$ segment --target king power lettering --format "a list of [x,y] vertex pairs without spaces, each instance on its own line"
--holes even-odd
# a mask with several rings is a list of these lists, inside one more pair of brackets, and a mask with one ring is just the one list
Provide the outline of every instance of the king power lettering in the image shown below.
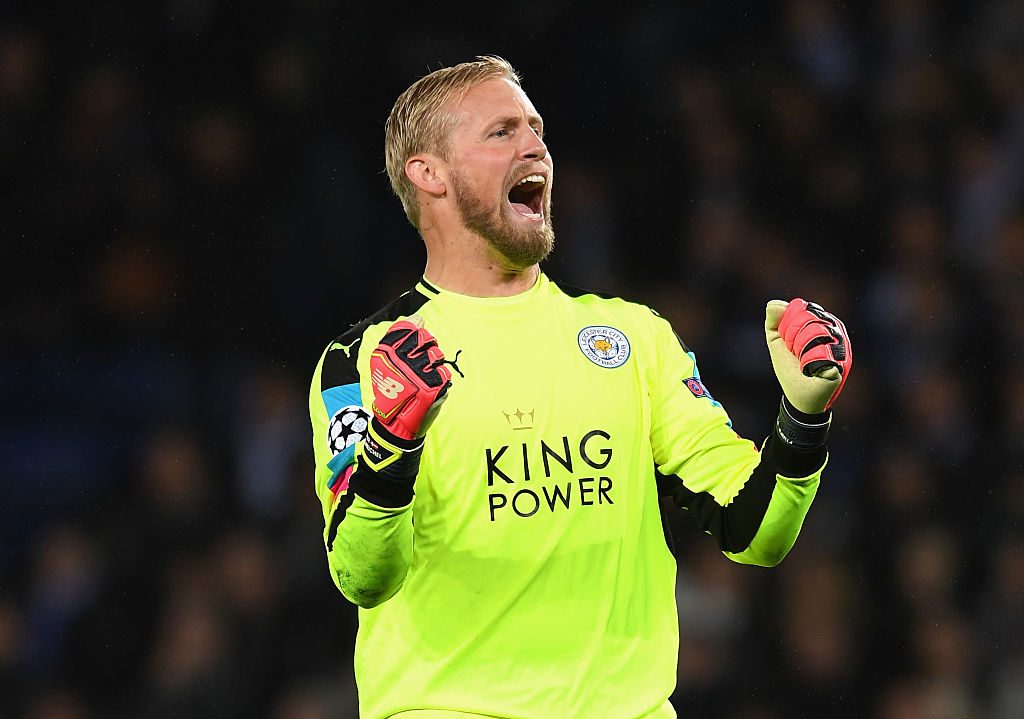
[[489,515],[492,522],[504,516],[526,518],[540,513],[567,510],[575,506],[612,505],[613,480],[609,475],[591,470],[607,470],[613,456],[610,434],[599,428],[585,433],[577,442],[571,442],[567,435],[552,443],[541,440],[538,444],[504,445],[496,449],[486,448],[484,454],[487,484],[492,490],[488,495]]

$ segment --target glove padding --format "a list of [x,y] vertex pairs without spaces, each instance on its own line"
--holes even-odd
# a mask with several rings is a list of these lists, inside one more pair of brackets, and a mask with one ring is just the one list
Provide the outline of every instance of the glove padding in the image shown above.
[[792,301],[772,300],[766,306],[765,334],[774,370],[785,395],[796,409],[807,414],[818,414],[829,409],[841,392],[852,366],[852,348],[845,326],[839,319],[816,304],[795,297]]
[[405,440],[412,440],[423,436],[436,416],[451,384],[451,372],[444,364],[444,356],[432,334],[422,327],[422,319],[414,314],[410,319],[400,320],[391,325],[370,357],[370,372],[374,398],[372,404],[374,419],[395,437]]

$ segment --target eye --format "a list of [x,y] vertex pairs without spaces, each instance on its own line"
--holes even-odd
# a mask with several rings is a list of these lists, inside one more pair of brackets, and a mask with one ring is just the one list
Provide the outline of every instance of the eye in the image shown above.
[[492,136],[500,138],[506,137],[511,133],[505,128],[501,128],[492,133]]
[[544,131],[543,127],[537,126],[533,126],[532,129],[537,136],[542,139],[544,138]]

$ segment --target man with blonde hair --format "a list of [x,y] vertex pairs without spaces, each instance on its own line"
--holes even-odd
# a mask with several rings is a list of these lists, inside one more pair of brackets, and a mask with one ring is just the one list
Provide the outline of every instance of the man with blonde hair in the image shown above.
[[644,306],[555,284],[538,267],[552,249],[551,196],[553,169],[541,117],[523,91],[516,71],[500,57],[482,57],[422,77],[398,98],[386,125],[386,164],[393,188],[427,247],[427,267],[415,287],[329,344],[317,365],[310,391],[317,492],[323,506],[328,568],[341,593],[360,607],[355,667],[363,719],[477,717],[557,719],[631,719],[671,717],[679,637],[674,596],[675,562],[663,532],[658,497],[671,496],[736,562],[774,566],[792,547],[818,486],[825,459],[831,407],[847,378],[853,358],[845,328],[834,316],[803,300],[769,302],[766,311],[767,349],[784,393],[777,421],[761,448],[736,435],[722,406],[706,391],[691,353],[664,319]]

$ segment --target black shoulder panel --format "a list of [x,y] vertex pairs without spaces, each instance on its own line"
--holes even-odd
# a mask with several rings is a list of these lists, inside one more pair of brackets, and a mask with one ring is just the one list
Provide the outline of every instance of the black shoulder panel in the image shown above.
[[622,299],[608,294],[564,284],[549,277],[548,279],[560,289],[565,294],[570,297],[575,298],[587,295],[591,295],[596,296],[602,299]]
[[325,357],[321,375],[321,389],[325,390],[332,387],[358,382],[359,379],[355,364],[363,334],[367,328],[381,322],[397,320],[400,316],[407,316],[415,313],[430,299],[414,289],[404,293],[392,302],[368,317],[355,324],[333,341],[348,350],[330,349]]
[[321,392],[331,388],[359,382],[359,376],[355,366],[355,362],[345,355],[345,352],[337,348],[331,348],[325,355],[321,372]]
[[353,326],[334,341],[344,345],[361,340],[361,336],[368,327],[381,322],[397,320],[401,316],[414,314],[427,302],[428,298],[416,290],[411,290],[404,293],[392,302]]

